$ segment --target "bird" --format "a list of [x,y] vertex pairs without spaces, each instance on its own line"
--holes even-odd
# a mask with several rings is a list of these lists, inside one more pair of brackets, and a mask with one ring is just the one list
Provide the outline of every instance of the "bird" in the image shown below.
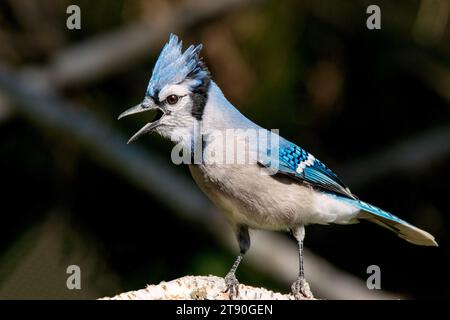
[[279,130],[269,130],[261,127],[245,116],[227,100],[219,87],[213,80],[209,70],[200,54],[202,44],[189,46],[184,51],[182,41],[174,34],[170,34],[155,64],[142,102],[120,114],[118,119],[135,114],[152,110],[157,112],[154,120],[146,124],[129,139],[128,144],[149,133],[155,133],[173,142],[172,161],[186,163],[195,182],[224,216],[234,231],[239,247],[239,253],[231,268],[224,278],[226,291],[231,299],[239,297],[239,283],[235,273],[251,244],[249,230],[270,230],[290,233],[298,244],[298,275],[291,287],[291,292],[296,299],[313,298],[313,294],[305,277],[303,247],[305,236],[305,226],[313,224],[353,224],[363,220],[372,222],[390,230],[412,244],[426,246],[438,246],[433,236],[392,214],[357,198],[337,175],[316,157],[296,144],[282,137]]

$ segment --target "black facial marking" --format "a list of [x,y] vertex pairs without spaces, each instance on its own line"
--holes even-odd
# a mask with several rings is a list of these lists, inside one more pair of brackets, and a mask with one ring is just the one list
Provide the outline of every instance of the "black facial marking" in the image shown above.
[[195,93],[191,93],[191,98],[193,102],[192,110],[191,112],[192,116],[198,120],[202,120],[203,113],[207,98],[203,95]]
[[204,71],[207,75],[201,79],[202,81],[200,85],[199,85],[195,88],[195,92],[199,93],[200,94],[206,95],[209,88],[211,77],[210,73],[207,67],[202,58],[199,58],[197,68],[194,69],[194,72],[198,72],[200,70]]
[[191,93],[191,98],[193,102],[192,110],[191,113],[193,117],[200,121],[202,118],[205,106],[207,102],[208,96],[208,91],[210,84],[210,79],[209,77],[205,77],[200,85],[194,89],[192,95]]
[[[211,80],[210,72],[207,67],[202,58],[197,56],[197,65],[195,69],[186,77],[189,78],[198,79],[202,82],[192,90],[191,98],[193,102],[192,110],[191,113],[193,117],[200,121],[202,118],[204,108],[207,102],[208,96],[208,92]],[[199,74],[201,70],[203,73],[202,79],[199,79]]]

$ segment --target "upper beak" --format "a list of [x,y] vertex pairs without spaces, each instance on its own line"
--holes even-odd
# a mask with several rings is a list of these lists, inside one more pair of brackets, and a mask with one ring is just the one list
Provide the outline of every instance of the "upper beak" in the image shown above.
[[147,111],[155,109],[150,106],[148,106],[144,105],[144,102],[133,107],[128,109],[122,113],[118,116],[118,120],[120,120],[120,119],[130,115]]
[[[119,115],[118,120],[127,116],[134,114],[152,110],[159,109],[164,113],[164,110],[163,110],[155,104],[152,100],[148,99],[147,98],[144,102],[129,109],[125,111]],[[148,123],[143,127],[128,140],[127,144],[128,144],[138,139],[138,138],[146,133],[151,131],[159,125],[159,120],[161,119],[157,119],[156,121]]]

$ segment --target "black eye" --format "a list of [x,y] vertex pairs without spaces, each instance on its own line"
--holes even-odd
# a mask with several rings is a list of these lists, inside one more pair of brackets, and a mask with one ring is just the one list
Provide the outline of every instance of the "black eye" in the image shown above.
[[166,100],[168,104],[173,105],[177,103],[179,99],[180,98],[176,95],[171,95],[167,97]]

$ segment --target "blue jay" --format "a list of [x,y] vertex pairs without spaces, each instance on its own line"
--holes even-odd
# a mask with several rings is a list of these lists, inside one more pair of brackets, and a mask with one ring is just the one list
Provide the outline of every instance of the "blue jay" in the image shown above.
[[[240,253],[225,278],[226,287],[231,299],[238,296],[238,281],[234,273],[250,246],[249,228],[291,232],[298,243],[299,255],[299,274],[291,289],[295,298],[313,297],[305,278],[303,263],[303,243],[305,235],[305,226],[311,224],[350,224],[362,219],[373,222],[394,232],[400,237],[416,245],[438,246],[432,235],[383,210],[358,199],[336,174],[310,153],[276,133],[262,128],[241,114],[224,96],[221,90],[213,80],[204,62],[199,56],[202,45],[190,46],[183,53],[182,45],[177,36],[171,34],[156,63],[143,100],[140,104],[122,113],[119,118],[151,110],[158,110],[156,119],[142,127],[129,141],[133,141],[147,133],[154,132],[170,140],[180,147],[183,153],[189,154],[187,162],[193,178],[201,189],[219,209],[227,219],[235,231],[239,245]],[[258,133],[256,140],[244,134],[253,130]],[[243,157],[235,150],[243,150],[244,161],[238,162]],[[233,161],[219,161],[230,157]]]

